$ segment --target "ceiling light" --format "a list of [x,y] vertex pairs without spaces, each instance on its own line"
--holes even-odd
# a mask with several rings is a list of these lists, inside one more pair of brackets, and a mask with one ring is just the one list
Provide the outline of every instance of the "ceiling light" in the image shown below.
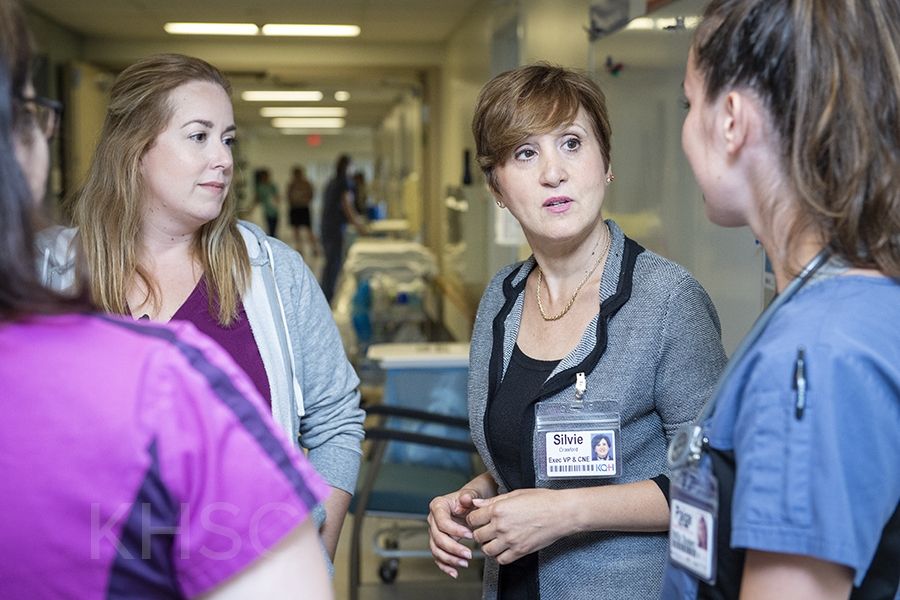
[[350,100],[350,93],[346,91],[336,91],[334,95],[335,100],[342,102]]
[[304,128],[283,128],[278,130],[282,135],[308,135],[312,134],[325,135],[340,135],[342,132],[336,129],[326,129]]
[[273,36],[294,36],[317,37],[357,37],[360,33],[360,27],[353,25],[298,24],[267,24],[262,27],[262,35]]
[[271,125],[276,128],[326,128],[330,129],[343,128],[345,123],[343,118],[274,118]]
[[347,113],[347,109],[343,107],[265,107],[260,110],[261,117],[345,117]]
[[626,29],[631,30],[654,30],[655,28],[654,20],[652,18],[644,17],[634,18],[627,26]]
[[634,19],[627,25],[626,29],[633,31],[644,31],[690,29],[696,28],[702,19],[700,16],[687,16],[683,17],[659,18],[642,17]]
[[213,23],[191,22],[172,22],[164,24],[164,30],[170,34],[207,35],[257,35],[259,30],[257,25],[250,23]]
[[241,94],[242,100],[247,101],[279,102],[284,101],[298,102],[307,101],[321,101],[324,95],[319,91],[288,91],[284,90],[266,91],[258,90],[256,91],[246,91]]

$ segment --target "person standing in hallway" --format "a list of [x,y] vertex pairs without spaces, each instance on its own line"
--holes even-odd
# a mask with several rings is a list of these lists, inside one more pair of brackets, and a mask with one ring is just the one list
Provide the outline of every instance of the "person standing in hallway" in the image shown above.
[[[439,568],[454,578],[472,556],[460,539],[475,539],[486,555],[484,598],[587,600],[601,594],[619,598],[653,598],[659,595],[665,559],[668,521],[666,443],[676,430],[697,415],[725,364],[717,313],[705,291],[685,269],[643,248],[601,213],[607,189],[612,182],[610,127],[604,94],[587,75],[541,62],[503,73],[484,85],[476,104],[473,128],[478,160],[498,206],[510,211],[521,226],[534,255],[502,269],[488,285],[479,306],[471,342],[468,401],[472,438],[488,470],[455,492],[433,499],[428,517],[432,553]],[[592,456],[591,440],[598,431],[608,432],[612,460]]]
[[337,328],[315,278],[299,254],[281,241],[267,236],[255,225],[237,220],[231,185],[234,173],[231,147],[237,135],[227,81],[218,69],[200,59],[174,54],[148,56],[123,71],[112,86],[109,110],[83,187],[71,201],[74,228],[46,232],[42,237],[42,271],[49,285],[57,289],[71,289],[80,273],[87,279],[90,296],[99,308],[111,313],[163,323],[185,319],[221,344],[250,377],[289,439],[305,449],[312,464],[331,486],[332,492],[315,514],[328,555],[333,557],[360,465],[364,413],[359,407],[358,379],[345,354]]
[[329,493],[326,485],[275,426],[253,384],[224,351],[190,325],[143,324],[95,313],[86,289],[68,296],[44,287],[34,268],[36,261],[33,226],[45,188],[49,164],[48,142],[58,126],[60,104],[37,95],[30,81],[31,46],[20,9],[10,0],[0,0],[0,389],[4,416],[0,424],[0,539],[0,595],[4,598],[202,598],[222,600],[251,597],[286,599],[305,597],[333,598],[310,510]]
[[[688,108],[681,141],[703,194],[706,217],[724,227],[749,226],[764,248],[774,270],[778,294],[735,353],[710,405],[671,449],[673,514],[672,541],[664,598],[799,598],[832,599],[897,598],[900,591],[900,4],[895,0],[716,0],[710,3],[695,33],[687,61],[683,87]],[[708,531],[709,552],[691,543],[698,519]],[[693,518],[674,522],[676,496],[680,513]]]
[[255,192],[256,202],[262,207],[263,213],[267,226],[267,232],[270,237],[277,237],[277,230],[279,219],[279,213],[280,197],[278,193],[277,188],[271,180],[271,174],[268,169],[264,168],[256,171],[255,176]]
[[310,207],[314,194],[314,189],[311,183],[306,177],[304,168],[299,165],[294,167],[291,180],[287,189],[287,196],[289,204],[289,219],[292,230],[295,248],[299,251],[305,247],[311,248],[312,255],[317,257],[319,253],[318,246],[318,240],[312,229]]
[[320,236],[325,256],[325,263],[322,276],[322,289],[327,301],[331,303],[344,258],[344,228],[347,223],[351,224],[361,235],[365,233],[366,227],[362,217],[355,210],[355,196],[353,184],[349,174],[352,160],[349,155],[341,154],[336,161],[335,173],[324,191]]

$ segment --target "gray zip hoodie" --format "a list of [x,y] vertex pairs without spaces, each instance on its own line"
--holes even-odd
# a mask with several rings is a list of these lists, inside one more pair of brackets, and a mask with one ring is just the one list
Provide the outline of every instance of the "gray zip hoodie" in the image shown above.
[[[239,230],[247,246],[251,267],[251,284],[242,301],[268,377],[272,396],[273,416],[293,442],[306,450],[308,459],[331,486],[353,494],[360,465],[364,412],[359,406],[358,379],[346,356],[330,310],[312,273],[299,254],[281,241],[267,236],[257,225],[240,221]],[[60,290],[70,287],[74,280],[75,252],[71,245],[76,229],[56,227],[45,231],[39,236],[40,272],[46,284]],[[315,518],[323,521],[324,513],[319,506]]]

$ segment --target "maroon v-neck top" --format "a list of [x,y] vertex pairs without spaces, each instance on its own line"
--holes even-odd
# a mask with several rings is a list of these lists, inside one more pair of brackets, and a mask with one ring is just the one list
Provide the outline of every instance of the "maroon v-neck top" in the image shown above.
[[205,276],[202,276],[193,291],[173,316],[171,320],[182,320],[191,322],[196,328],[216,341],[222,348],[226,350],[239,366],[246,372],[265,401],[271,406],[270,388],[264,366],[242,303],[239,304],[236,319],[229,327],[222,326],[214,316],[210,314],[207,286]]

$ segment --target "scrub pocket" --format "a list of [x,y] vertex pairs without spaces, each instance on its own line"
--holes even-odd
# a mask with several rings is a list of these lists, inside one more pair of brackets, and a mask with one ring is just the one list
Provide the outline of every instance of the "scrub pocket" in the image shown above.
[[811,525],[810,502],[810,472],[812,465],[811,449],[814,406],[808,406],[802,420],[795,417],[796,397],[789,391],[776,391],[759,394],[740,415],[735,425],[735,452],[739,459],[739,479],[743,488],[740,498],[735,498],[742,506],[748,522],[764,525],[790,523],[800,526]]

